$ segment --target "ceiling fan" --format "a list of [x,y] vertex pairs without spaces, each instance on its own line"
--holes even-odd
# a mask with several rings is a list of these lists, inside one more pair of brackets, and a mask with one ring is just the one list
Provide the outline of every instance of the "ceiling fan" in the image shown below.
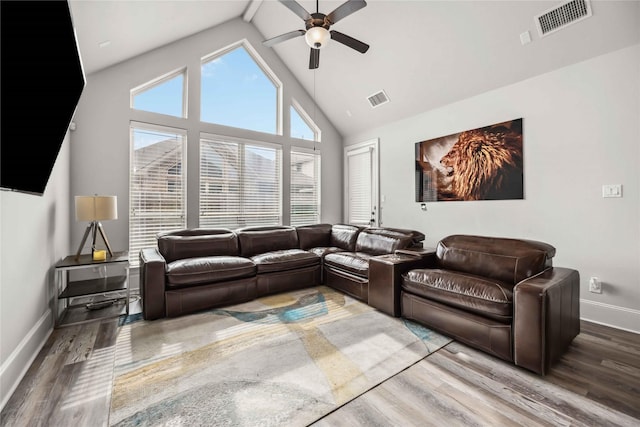
[[327,15],[319,13],[318,0],[316,0],[316,13],[310,13],[294,0],[278,0],[284,5],[297,15],[303,19],[305,23],[305,30],[297,30],[282,34],[273,38],[263,41],[263,45],[271,47],[278,43],[304,35],[307,43],[310,47],[310,54],[309,69],[317,69],[319,66],[319,57],[320,49],[325,46],[330,38],[347,46],[363,54],[369,49],[369,45],[340,32],[333,30],[329,30],[330,26],[351,14],[363,8],[368,4],[363,0],[348,0],[333,11]]

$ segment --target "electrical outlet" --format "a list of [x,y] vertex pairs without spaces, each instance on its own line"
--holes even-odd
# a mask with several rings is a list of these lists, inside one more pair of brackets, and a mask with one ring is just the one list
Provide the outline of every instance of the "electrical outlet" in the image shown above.
[[600,280],[596,277],[591,277],[589,283],[589,291],[593,293],[597,293],[601,294],[602,293],[602,289]]

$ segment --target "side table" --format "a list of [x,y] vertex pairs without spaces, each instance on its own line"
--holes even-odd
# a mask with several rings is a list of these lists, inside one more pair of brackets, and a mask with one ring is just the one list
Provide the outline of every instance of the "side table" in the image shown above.
[[[78,258],[74,255],[69,255],[55,265],[55,306],[54,310],[56,327],[67,326],[90,322],[107,318],[118,317],[123,314],[129,314],[129,299],[130,295],[129,276],[129,262],[128,251],[116,252],[105,260],[95,261],[91,255],[82,255]],[[83,274],[90,277],[89,279],[70,280],[70,272],[83,270]],[[85,300],[79,304],[74,300]],[[116,272],[108,272],[108,270],[116,270]],[[102,275],[96,273],[102,271]],[[124,290],[125,296],[121,296]],[[92,277],[97,275],[102,277]]]
[[369,277],[368,304],[378,310],[395,317],[401,316],[401,298],[402,275],[411,269],[424,267],[426,263],[425,261],[431,254],[435,253],[435,249],[422,249],[418,251],[411,251],[411,255],[405,252],[395,251],[397,253],[378,256],[370,258],[369,263]]

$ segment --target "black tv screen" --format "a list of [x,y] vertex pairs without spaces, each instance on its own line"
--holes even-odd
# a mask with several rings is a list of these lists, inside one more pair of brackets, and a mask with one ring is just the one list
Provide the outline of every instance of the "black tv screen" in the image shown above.
[[1,102],[0,141],[0,188],[39,195],[43,194],[86,81],[80,57],[70,9],[67,1],[11,1],[1,0],[0,5]]

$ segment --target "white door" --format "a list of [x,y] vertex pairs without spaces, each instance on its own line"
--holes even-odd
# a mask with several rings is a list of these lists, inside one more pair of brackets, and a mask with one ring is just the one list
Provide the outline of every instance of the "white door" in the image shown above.
[[345,214],[346,222],[353,225],[370,226],[377,226],[379,222],[378,203],[378,139],[354,145],[345,148]]

